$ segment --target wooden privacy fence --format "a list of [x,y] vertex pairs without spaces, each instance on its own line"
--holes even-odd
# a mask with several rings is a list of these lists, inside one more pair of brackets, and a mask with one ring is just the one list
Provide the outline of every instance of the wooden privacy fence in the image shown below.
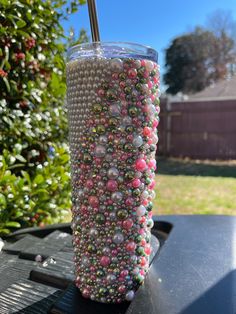
[[158,153],[166,156],[181,157],[186,157],[204,159],[236,159],[236,100],[226,100],[170,102],[166,99],[161,100],[161,107],[159,131],[159,142]]

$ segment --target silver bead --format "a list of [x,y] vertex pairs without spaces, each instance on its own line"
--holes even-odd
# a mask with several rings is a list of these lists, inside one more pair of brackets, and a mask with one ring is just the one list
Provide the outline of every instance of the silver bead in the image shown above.
[[120,244],[124,241],[124,237],[122,233],[116,233],[113,237],[113,242],[116,244]]

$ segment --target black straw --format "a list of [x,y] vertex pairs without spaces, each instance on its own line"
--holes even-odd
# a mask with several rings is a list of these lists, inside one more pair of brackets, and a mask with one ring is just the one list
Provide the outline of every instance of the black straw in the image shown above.
[[88,0],[88,8],[90,21],[90,25],[91,29],[92,37],[93,42],[100,42],[100,37],[98,23],[97,16],[96,5],[95,0]]

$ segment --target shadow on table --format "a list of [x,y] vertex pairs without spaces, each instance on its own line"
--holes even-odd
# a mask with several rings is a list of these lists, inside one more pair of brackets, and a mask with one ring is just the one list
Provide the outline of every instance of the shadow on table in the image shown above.
[[228,313],[236,314],[236,270],[229,273],[207,291],[180,313],[182,314],[205,314]]
[[226,163],[228,162],[220,163],[199,161],[180,159],[173,159],[169,158],[159,157],[157,160],[158,167],[157,171],[159,174],[176,175],[202,176],[225,177],[229,177],[236,178],[236,163]]

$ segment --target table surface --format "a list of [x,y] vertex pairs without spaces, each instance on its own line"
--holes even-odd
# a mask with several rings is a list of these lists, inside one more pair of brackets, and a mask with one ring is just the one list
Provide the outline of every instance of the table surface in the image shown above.
[[74,286],[73,256],[69,224],[64,224],[39,228],[32,228],[18,231],[6,239],[3,249],[0,255],[0,314],[16,313],[43,314],[49,313],[80,314],[110,313],[115,314],[211,314],[236,314],[236,216],[157,216],[152,233],[160,240],[161,248],[155,256],[144,284],[139,289],[132,303],[126,303],[119,305],[107,305],[83,299],[79,291]]

